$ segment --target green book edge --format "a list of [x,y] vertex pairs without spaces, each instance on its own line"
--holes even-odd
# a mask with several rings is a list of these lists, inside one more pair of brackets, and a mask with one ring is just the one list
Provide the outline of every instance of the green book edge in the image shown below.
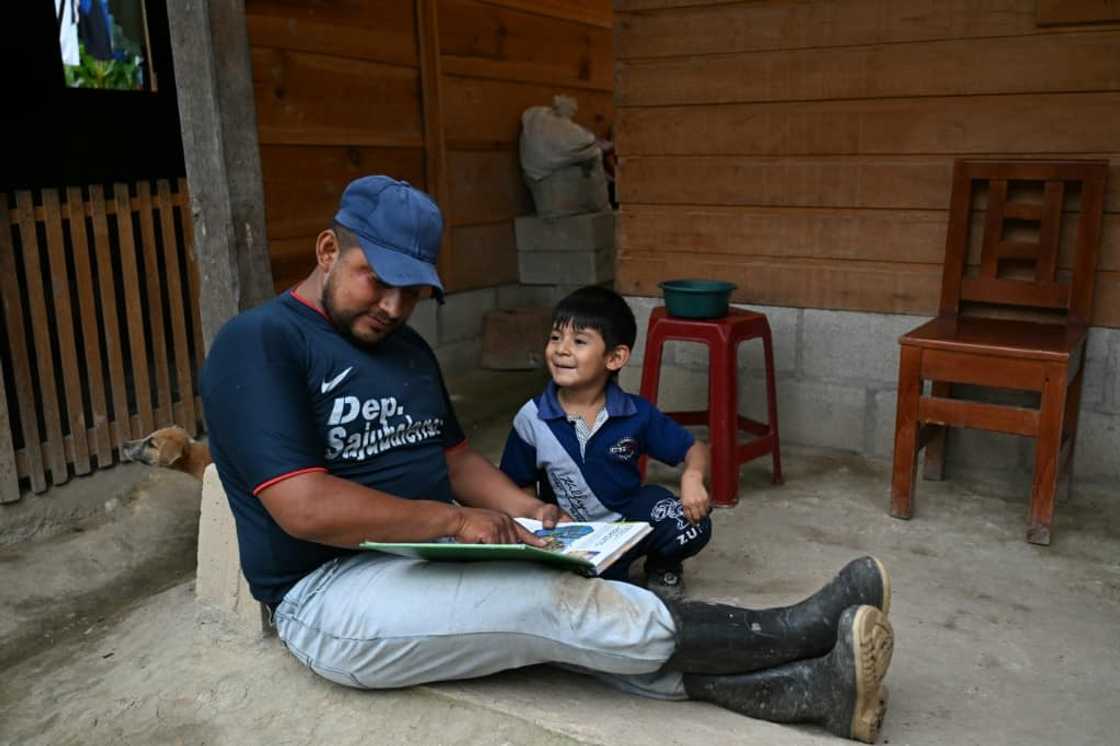
[[[364,541],[358,548],[431,561],[450,561],[461,562],[484,561],[532,561],[556,566],[588,575],[597,575],[596,564],[590,561],[522,544],[462,544],[451,542],[380,542]],[[616,550],[603,568],[610,567],[617,558],[640,539],[652,531],[650,524],[638,521],[620,521],[615,525],[641,525],[644,530],[630,540],[629,544]]]
[[499,545],[440,543],[396,543],[364,542],[359,545],[362,549],[384,552],[401,556],[420,558],[430,561],[495,561],[506,560],[539,562],[582,571],[593,571],[594,565],[589,561],[571,557],[523,544],[503,544]]

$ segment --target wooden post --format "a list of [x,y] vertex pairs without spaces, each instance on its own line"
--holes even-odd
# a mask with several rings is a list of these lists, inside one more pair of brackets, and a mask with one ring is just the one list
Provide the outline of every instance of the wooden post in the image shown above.
[[[243,0],[181,0],[167,4],[191,212],[184,236],[192,236],[197,277],[188,277],[189,286],[197,289],[203,341],[207,349],[225,320],[273,296],[273,284],[268,250],[252,74]],[[213,487],[224,498],[213,466],[204,479],[199,545],[200,549],[196,592],[199,598],[234,614],[254,634],[268,633],[263,607],[251,599],[237,559],[235,527],[225,499],[208,499]],[[226,564],[207,561],[210,547],[223,547]],[[160,182],[160,204],[170,204],[170,195],[165,182]],[[205,589],[229,580],[218,597],[209,596]],[[194,324],[177,316],[176,326]],[[184,411],[190,413],[193,404],[184,399]]]
[[425,147],[426,190],[436,201],[442,210],[444,221],[444,230],[438,264],[439,277],[448,291],[454,289],[450,219],[451,210],[447,172],[446,142],[442,109],[442,88],[437,0],[415,0],[421,84],[421,102]]
[[251,66],[243,0],[183,0],[167,4],[183,145],[191,202],[195,255],[199,276],[199,303],[204,341],[207,349],[222,324],[238,312],[267,300],[274,294],[265,229],[264,203]]

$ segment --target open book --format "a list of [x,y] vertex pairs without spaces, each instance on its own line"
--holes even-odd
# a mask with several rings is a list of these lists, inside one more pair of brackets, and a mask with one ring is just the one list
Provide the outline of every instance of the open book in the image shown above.
[[598,575],[653,530],[648,523],[622,522],[562,523],[551,529],[545,529],[539,521],[525,518],[515,518],[522,526],[548,542],[547,547],[539,548],[524,544],[462,544],[449,540],[426,543],[397,543],[363,542],[360,548],[434,561],[525,560],[555,565],[588,575]]

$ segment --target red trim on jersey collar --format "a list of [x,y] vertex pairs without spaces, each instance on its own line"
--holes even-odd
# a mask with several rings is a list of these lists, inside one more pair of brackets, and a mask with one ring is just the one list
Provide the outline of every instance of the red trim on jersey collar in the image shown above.
[[255,496],[258,496],[260,492],[276,484],[285,480],[299,475],[316,472],[327,472],[328,468],[319,466],[317,467],[309,467],[293,471],[279,475],[263,482],[254,488],[251,493]]
[[289,292],[294,299],[308,307],[320,315],[329,322],[333,324],[333,322],[322,309],[305,298],[298,293],[296,287],[293,287]]

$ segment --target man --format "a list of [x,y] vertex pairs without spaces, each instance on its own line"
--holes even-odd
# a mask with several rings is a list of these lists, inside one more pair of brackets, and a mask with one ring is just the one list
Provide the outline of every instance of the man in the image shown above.
[[387,688],[479,676],[530,664],[557,663],[591,673],[623,688],[657,698],[700,698],[757,717],[784,722],[817,722],[844,736],[874,740],[886,704],[882,683],[894,640],[887,619],[889,578],[879,562],[868,557],[851,563],[823,590],[795,607],[757,611],[705,603],[664,603],[647,590],[625,583],[586,578],[527,563],[429,563],[354,549],[362,541],[421,541],[444,537],[475,543],[541,542],[514,522],[513,516],[535,517],[550,526],[567,516],[519,489],[465,442],[435,358],[424,340],[405,324],[419,299],[431,292],[442,303],[443,289],[435,268],[442,228],[440,211],[428,196],[404,183],[372,175],[347,186],[332,227],[317,236],[315,270],[295,289],[228,322],[212,344],[201,381],[212,452],[237,522],[242,567],[255,597],[270,606],[279,637],[290,652],[318,674],[346,686]]

